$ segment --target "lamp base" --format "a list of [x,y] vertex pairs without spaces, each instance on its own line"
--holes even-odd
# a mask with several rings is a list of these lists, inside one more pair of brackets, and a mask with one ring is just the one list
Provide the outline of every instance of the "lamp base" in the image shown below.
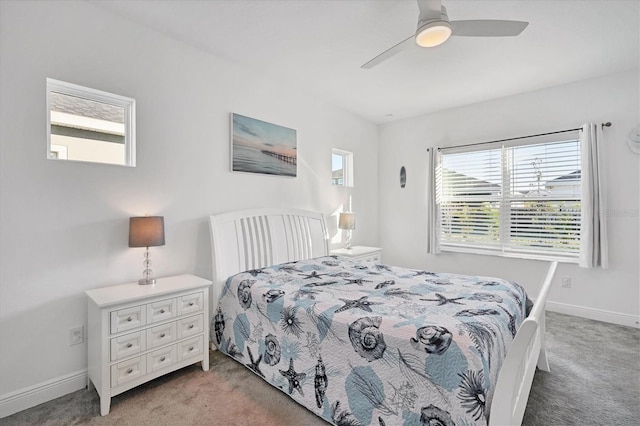
[[141,285],[153,285],[156,283],[156,279],[155,278],[151,278],[147,279],[148,278],[144,278],[139,280],[138,279],[138,284]]

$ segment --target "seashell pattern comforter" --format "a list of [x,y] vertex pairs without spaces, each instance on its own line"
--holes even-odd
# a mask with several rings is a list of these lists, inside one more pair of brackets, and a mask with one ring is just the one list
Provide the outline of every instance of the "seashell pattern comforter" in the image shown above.
[[229,278],[222,292],[220,303],[211,323],[211,340],[225,353],[327,421],[336,425],[482,425],[487,423],[493,390],[502,362],[519,326],[526,316],[527,294],[518,284],[494,278],[439,273],[350,260],[342,257],[329,256],[243,272]]

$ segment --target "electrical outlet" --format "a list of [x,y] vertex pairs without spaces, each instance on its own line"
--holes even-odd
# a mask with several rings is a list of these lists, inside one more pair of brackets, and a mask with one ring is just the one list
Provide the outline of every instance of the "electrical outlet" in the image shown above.
[[562,287],[565,288],[571,288],[571,278],[569,277],[563,277],[562,280]]
[[69,330],[70,334],[69,335],[70,341],[69,345],[71,346],[79,344],[82,344],[84,341],[84,325],[72,328]]

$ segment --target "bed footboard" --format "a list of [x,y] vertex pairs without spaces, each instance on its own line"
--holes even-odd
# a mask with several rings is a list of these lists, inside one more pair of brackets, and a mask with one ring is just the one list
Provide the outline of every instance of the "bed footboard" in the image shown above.
[[536,367],[549,372],[549,366],[546,353],[545,336],[545,306],[551,283],[557,267],[557,261],[553,261],[550,265],[544,278],[540,292],[528,317],[521,325],[503,363],[497,382],[490,414],[489,425],[493,426],[514,425],[520,425],[522,422]]

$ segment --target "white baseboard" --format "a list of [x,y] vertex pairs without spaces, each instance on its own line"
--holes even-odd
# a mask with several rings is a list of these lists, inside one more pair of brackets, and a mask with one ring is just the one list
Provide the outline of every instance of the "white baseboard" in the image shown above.
[[550,301],[547,301],[546,308],[549,311],[591,319],[615,324],[633,327],[640,328],[640,317],[632,315],[597,309],[573,305]]
[[18,412],[76,391],[87,387],[87,369],[78,371],[16,391],[0,396],[0,419]]

